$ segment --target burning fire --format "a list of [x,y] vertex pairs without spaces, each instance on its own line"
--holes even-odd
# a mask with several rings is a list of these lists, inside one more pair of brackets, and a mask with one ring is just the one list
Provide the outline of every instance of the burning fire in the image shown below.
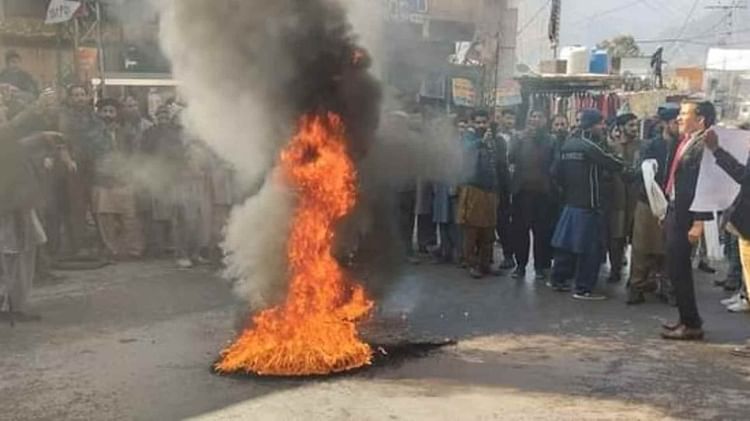
[[356,322],[368,314],[373,304],[366,296],[363,287],[350,282],[333,256],[334,225],[351,211],[356,202],[356,174],[354,166],[346,151],[344,126],[339,116],[331,113],[325,116],[306,116],[301,119],[298,132],[290,144],[281,153],[280,166],[289,183],[299,191],[299,201],[287,247],[290,282],[288,295],[283,305],[263,311],[253,317],[253,326],[242,333],[236,341],[223,351],[215,369],[220,373],[243,372],[270,375],[293,376],[326,374],[345,371],[370,364],[372,353],[370,346],[359,339]]

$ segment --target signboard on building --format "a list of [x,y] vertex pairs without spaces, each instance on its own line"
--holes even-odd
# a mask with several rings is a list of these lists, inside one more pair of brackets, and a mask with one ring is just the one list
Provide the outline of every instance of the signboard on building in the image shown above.
[[468,107],[472,107],[476,105],[476,91],[473,83],[470,79],[462,78],[452,78],[452,96],[454,105]]
[[501,107],[509,107],[518,105],[522,103],[521,90],[520,84],[514,80],[509,79],[500,83],[496,92],[496,106]]
[[390,20],[397,21],[406,21],[418,24],[422,24],[427,20],[428,6],[428,0],[385,0],[387,13]]
[[51,1],[48,7],[45,22],[47,24],[55,24],[67,22],[73,18],[81,7],[82,3],[80,1],[62,0],[51,0]]
[[708,54],[705,68],[709,70],[728,71],[750,71],[750,49],[734,49],[710,48]]

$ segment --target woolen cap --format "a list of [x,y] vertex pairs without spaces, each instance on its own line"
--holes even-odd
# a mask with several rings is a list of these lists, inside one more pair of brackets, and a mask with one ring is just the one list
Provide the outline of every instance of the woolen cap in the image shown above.
[[580,123],[582,129],[587,130],[600,123],[603,121],[603,116],[601,112],[595,109],[583,109],[581,112],[581,118]]

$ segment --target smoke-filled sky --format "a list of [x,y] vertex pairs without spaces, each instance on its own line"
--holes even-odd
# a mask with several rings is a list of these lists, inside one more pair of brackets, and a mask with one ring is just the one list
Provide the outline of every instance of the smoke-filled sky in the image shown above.
[[[667,59],[680,64],[702,64],[706,46],[695,44],[681,44],[679,48],[666,40],[678,38],[682,39],[699,38],[701,42],[716,43],[727,30],[727,21],[721,22],[725,15],[721,12],[708,10],[707,6],[722,4],[732,4],[730,0],[563,0],[561,40],[563,45],[579,44],[593,46],[600,41],[622,34],[631,34],[638,40],[661,40],[667,52]],[[519,30],[525,26],[518,39],[520,61],[536,64],[540,57],[547,58],[551,55],[547,38],[547,26],[549,15],[549,0],[516,0],[519,10]],[[734,19],[735,35],[730,43],[750,42],[750,9],[737,11]],[[653,52],[660,43],[644,43],[640,46],[645,53]]]

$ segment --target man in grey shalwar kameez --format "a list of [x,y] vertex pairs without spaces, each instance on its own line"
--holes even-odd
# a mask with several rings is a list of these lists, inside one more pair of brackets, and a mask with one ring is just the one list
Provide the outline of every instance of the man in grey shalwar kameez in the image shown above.
[[33,162],[34,151],[43,149],[58,150],[58,156],[72,170],[74,165],[63,145],[62,138],[59,134],[47,132],[39,132],[19,140],[25,133],[24,127],[28,127],[29,123],[41,118],[49,98],[42,98],[39,102],[16,116],[7,123],[0,125],[0,262],[2,268],[0,280],[0,315],[18,321],[34,321],[40,318],[28,313],[28,300],[32,286],[36,263],[37,247],[46,242],[46,237],[36,212],[36,208],[42,199],[42,191],[38,171]]

